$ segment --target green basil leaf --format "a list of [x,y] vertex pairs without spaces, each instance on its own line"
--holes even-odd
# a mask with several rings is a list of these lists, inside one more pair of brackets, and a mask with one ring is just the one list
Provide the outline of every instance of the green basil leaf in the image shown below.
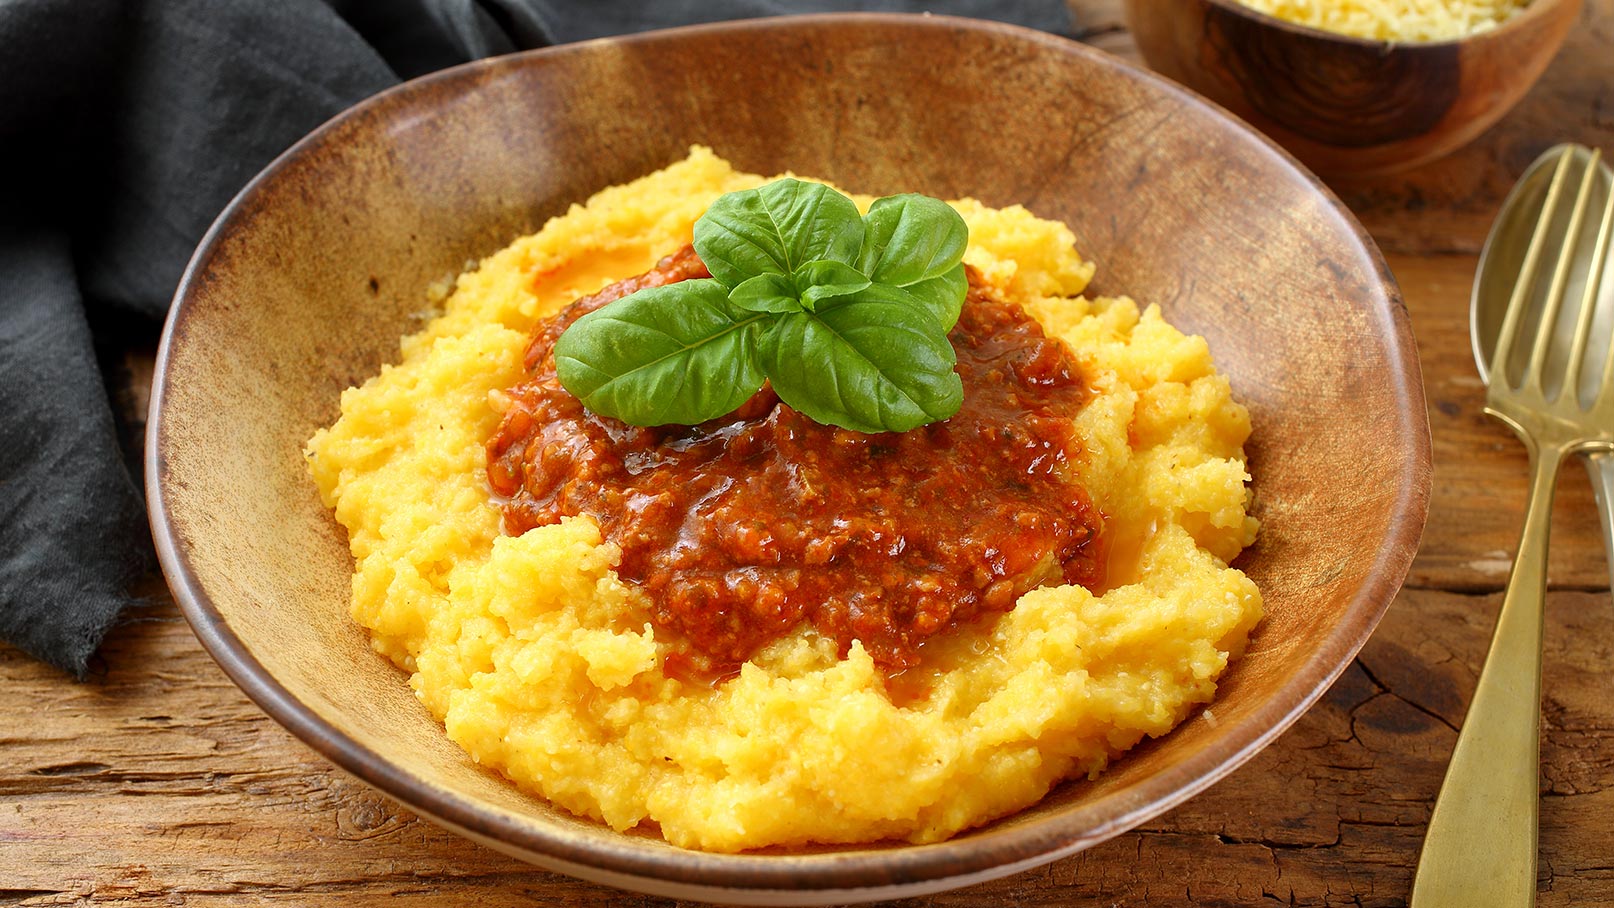
[[872,282],[860,272],[846,264],[831,260],[818,260],[806,264],[796,271],[794,276],[796,285],[801,288],[800,297],[803,306],[809,311],[813,311],[825,300],[856,294],[870,287]]
[[865,237],[855,266],[873,281],[904,287],[942,276],[960,263],[968,242],[968,228],[960,215],[943,201],[917,194],[905,194],[882,198],[874,202],[865,218]]
[[774,313],[800,311],[804,304],[799,297],[795,281],[788,275],[769,273],[755,276],[742,282],[731,291],[729,297],[735,306],[746,311]]
[[767,273],[790,275],[808,262],[823,259],[852,263],[863,243],[864,225],[852,200],[822,184],[785,178],[755,189],[725,194],[716,200],[694,225],[694,247],[714,277],[731,289],[753,276]]
[[773,316],[739,310],[730,304],[726,289],[715,280],[701,279],[644,289],[579,318],[559,337],[554,350],[557,372],[562,385],[594,412],[640,426],[676,424],[693,425],[731,412],[760,389],[764,378],[758,366],[757,345],[761,322]]
[[695,224],[695,248],[714,277],[639,291],[577,320],[555,344],[556,367],[562,384],[595,412],[639,425],[696,424],[731,412],[770,379],[783,400],[814,420],[864,432],[903,431],[956,414],[964,396],[947,330],[957,321],[968,288],[962,258],[969,234],[961,216],[940,201],[912,194],[879,199],[864,218],[850,199],[820,184],[787,179],[719,198]]
[[955,414],[963,401],[962,381],[953,369],[957,358],[944,332],[927,312],[904,301],[861,295],[839,298],[819,311],[780,314],[764,334],[759,349],[761,368],[783,401],[815,421],[863,432],[905,431]]
[[899,291],[909,295],[913,300],[928,310],[940,323],[944,330],[950,330],[957,321],[968,289],[964,265],[959,263],[941,275],[901,287]]

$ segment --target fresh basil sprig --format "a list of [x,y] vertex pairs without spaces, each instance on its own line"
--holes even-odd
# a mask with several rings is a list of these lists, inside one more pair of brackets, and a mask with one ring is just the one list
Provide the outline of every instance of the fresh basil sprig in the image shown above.
[[714,277],[643,289],[581,317],[562,334],[554,348],[558,378],[592,411],[637,425],[696,424],[731,412],[769,381],[782,401],[816,421],[862,432],[904,431],[954,415],[962,404],[962,387],[947,334],[958,318],[967,287],[962,259],[968,238],[967,226],[951,206],[913,193],[879,199],[862,218],[851,199],[821,184],[786,179],[720,197],[694,225],[694,247]]

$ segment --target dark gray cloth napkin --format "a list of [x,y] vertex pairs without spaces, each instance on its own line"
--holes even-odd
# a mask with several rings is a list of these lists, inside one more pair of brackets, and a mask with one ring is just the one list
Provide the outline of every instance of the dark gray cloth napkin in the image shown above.
[[577,40],[706,21],[829,10],[929,11],[1002,20],[1059,33],[1073,26],[1063,0],[962,0],[851,2],[815,0],[205,0],[0,0],[0,639],[80,677],[111,623],[130,600],[129,588],[154,562],[139,482],[139,426],[118,426],[108,398],[123,350],[154,339],[188,257],[215,216],[244,183],[281,151],[340,110],[399,81],[480,57]]

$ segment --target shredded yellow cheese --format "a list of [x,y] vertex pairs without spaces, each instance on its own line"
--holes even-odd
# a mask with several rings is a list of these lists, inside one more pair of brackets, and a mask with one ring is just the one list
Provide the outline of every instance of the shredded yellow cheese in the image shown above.
[[1244,6],[1295,23],[1342,34],[1377,40],[1408,42],[1449,40],[1493,28],[1522,11],[1530,0],[1237,0]]

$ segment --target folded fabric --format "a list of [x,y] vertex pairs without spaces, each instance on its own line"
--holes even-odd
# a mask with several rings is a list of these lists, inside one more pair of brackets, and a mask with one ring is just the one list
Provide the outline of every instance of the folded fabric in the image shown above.
[[153,340],[189,256],[218,212],[255,173],[296,140],[349,105],[404,79],[481,57],[571,41],[705,21],[830,10],[928,11],[1003,20],[1055,32],[1070,30],[1070,15],[1061,0],[951,0],[931,3],[804,0],[328,0],[14,0],[0,5],[0,397],[0,638],[79,677],[128,597],[129,586],[151,568],[150,540],[138,483],[139,425],[119,426],[107,392],[123,350]]

